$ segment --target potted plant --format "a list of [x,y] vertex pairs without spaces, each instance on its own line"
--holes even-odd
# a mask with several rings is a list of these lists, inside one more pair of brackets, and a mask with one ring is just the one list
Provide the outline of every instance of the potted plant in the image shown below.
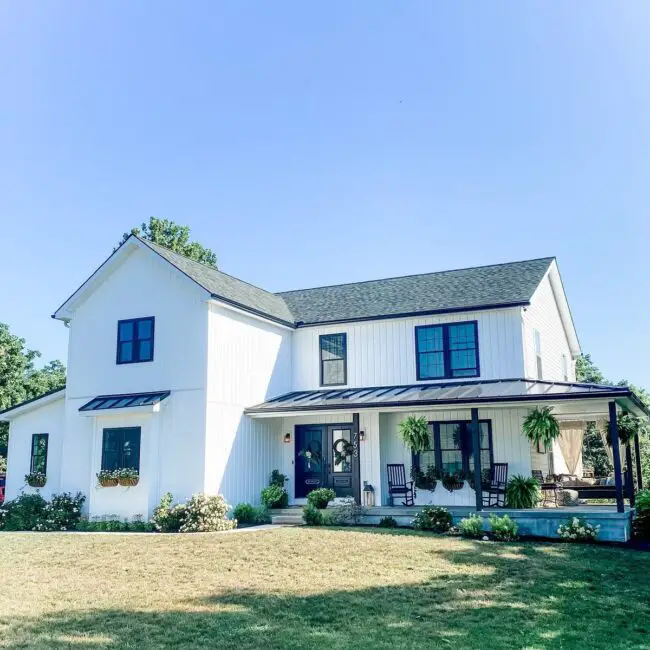
[[548,446],[561,435],[558,419],[552,414],[552,407],[537,407],[526,416],[523,425],[523,433],[529,440],[535,444],[541,444]]
[[139,481],[139,473],[137,469],[131,468],[123,468],[116,472],[119,485],[126,487],[131,487],[137,485]]
[[406,447],[416,454],[429,449],[431,442],[428,422],[423,416],[409,416],[398,425],[400,435]]
[[533,478],[520,475],[514,475],[508,483],[506,494],[506,499],[508,507],[520,509],[527,509],[534,508],[540,500],[540,490],[538,482]]
[[98,482],[99,486],[104,487],[114,487],[118,485],[118,478],[116,472],[107,470],[101,470],[97,475]]
[[47,479],[45,473],[41,472],[32,472],[24,476],[27,484],[31,487],[36,488],[41,488],[45,486]]

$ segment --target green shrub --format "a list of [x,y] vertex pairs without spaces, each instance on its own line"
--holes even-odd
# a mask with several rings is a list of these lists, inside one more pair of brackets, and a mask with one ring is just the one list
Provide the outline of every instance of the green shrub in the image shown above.
[[507,514],[500,517],[497,515],[490,515],[489,520],[491,532],[494,538],[499,541],[513,541],[517,539],[518,526]]
[[453,519],[451,513],[444,507],[426,506],[416,514],[413,520],[413,527],[418,530],[429,530],[440,533],[448,532],[451,527]]
[[0,508],[0,528],[9,531],[27,531],[36,530],[38,525],[43,523],[46,519],[47,507],[47,502],[39,493],[31,494],[27,494],[23,493],[11,501],[5,502]]
[[483,518],[479,515],[471,514],[467,517],[462,519],[459,523],[460,534],[464,537],[473,538],[480,538],[484,536],[483,527]]
[[324,521],[323,513],[317,508],[311,504],[307,504],[303,509],[303,519],[308,526],[319,526],[323,525]]
[[268,508],[286,508],[288,504],[288,493],[285,488],[275,485],[271,485],[261,491],[261,502]]
[[173,499],[173,495],[168,492],[163,495],[159,504],[154,510],[152,516],[152,521],[157,531],[166,533],[171,532],[179,532],[185,516],[185,508],[181,503],[172,507]]
[[84,519],[77,523],[76,530],[83,532],[153,532],[155,528],[153,523],[140,520],[135,520],[130,522],[117,519],[105,519],[88,521]]
[[336,495],[333,489],[327,488],[321,488],[311,491],[307,496],[307,502],[317,508],[322,509],[326,508],[329,502],[335,499]]
[[198,532],[211,532],[227,530],[231,529],[235,527],[235,522],[227,517],[230,508],[222,495],[216,495],[194,494],[184,506],[184,516],[179,532],[183,533]]
[[526,509],[535,507],[539,501],[540,497],[540,488],[538,482],[533,478],[520,475],[514,475],[508,483],[506,495],[507,504],[509,507],[516,508]]
[[233,519],[236,520],[239,525],[244,524],[253,524],[255,520],[255,514],[256,516],[255,508],[251,504],[247,503],[238,503],[234,508],[232,514]]
[[254,518],[253,523],[257,525],[270,524],[271,522],[271,517],[266,507],[262,506],[254,509]]
[[634,534],[638,539],[650,540],[650,490],[646,489],[638,492],[636,496],[635,506],[636,510],[635,518],[633,524]]
[[75,529],[82,516],[82,507],[85,502],[86,498],[80,491],[73,495],[70,493],[54,494],[46,505],[44,520],[38,523],[34,530],[47,531],[63,531]]
[[271,474],[269,482],[269,485],[276,485],[283,488],[285,484],[288,479],[289,478],[278,470],[274,469]]
[[378,525],[381,528],[396,528],[398,525],[396,520],[391,516],[386,516],[381,519]]

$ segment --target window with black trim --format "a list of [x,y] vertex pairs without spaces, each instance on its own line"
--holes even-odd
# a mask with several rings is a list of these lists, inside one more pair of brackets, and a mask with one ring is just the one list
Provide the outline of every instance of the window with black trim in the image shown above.
[[440,325],[416,326],[415,332],[417,380],[471,377],[478,377],[480,374],[478,344],[478,329],[476,320],[466,322]]
[[[473,476],[474,467],[473,440],[471,425],[471,421],[447,421],[443,422],[430,422],[429,427],[431,444],[430,449],[413,455],[413,466],[424,475],[431,475],[434,468],[438,476],[451,475],[461,472],[467,476]],[[482,470],[489,470],[493,462],[491,420],[480,420],[480,462]]]
[[47,470],[47,458],[49,439],[49,434],[46,433],[32,434],[31,456],[30,465],[30,473],[37,473],[46,474]]
[[345,385],[347,382],[347,338],[345,333],[322,335],[319,338],[320,350],[320,382],[321,386],[326,386]]
[[154,352],[154,317],[145,317],[118,321],[117,360],[118,364],[145,362],[152,361]]
[[134,469],[139,471],[140,457],[140,449],[141,431],[140,427],[128,427],[126,428],[107,428],[103,430],[101,466],[101,470],[112,471],[123,469]]

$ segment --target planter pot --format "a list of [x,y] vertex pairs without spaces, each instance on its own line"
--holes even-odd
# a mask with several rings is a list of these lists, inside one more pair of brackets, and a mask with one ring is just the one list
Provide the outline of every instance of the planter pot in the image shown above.
[[35,488],[41,488],[45,486],[46,482],[46,480],[31,480],[27,482],[30,487]]
[[102,479],[98,480],[98,482],[101,487],[114,487],[118,485],[118,480],[116,479]]
[[119,478],[118,481],[120,486],[128,487],[132,487],[137,485],[139,481],[139,477],[137,478]]
[[462,489],[464,486],[464,482],[448,482],[444,483],[443,481],[443,487],[450,492],[451,492]]

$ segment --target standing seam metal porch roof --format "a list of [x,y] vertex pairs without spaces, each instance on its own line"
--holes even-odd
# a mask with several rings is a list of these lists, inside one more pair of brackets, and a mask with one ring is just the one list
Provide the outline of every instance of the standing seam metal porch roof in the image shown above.
[[505,379],[480,381],[374,387],[349,388],[291,392],[247,409],[247,414],[268,414],[289,412],[331,410],[345,410],[350,411],[367,408],[424,406],[537,401],[558,401],[574,399],[610,398],[628,400],[645,414],[650,414],[628,387],[521,379]]

